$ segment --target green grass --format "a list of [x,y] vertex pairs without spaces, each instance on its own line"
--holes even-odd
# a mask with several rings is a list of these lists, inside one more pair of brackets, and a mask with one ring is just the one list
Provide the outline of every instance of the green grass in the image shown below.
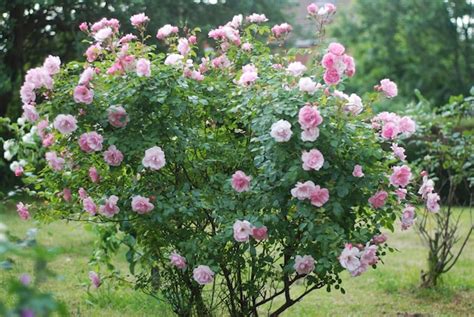
[[[379,266],[377,270],[371,269],[360,277],[352,278],[347,273],[343,275],[345,295],[337,291],[328,293],[324,290],[315,291],[284,313],[284,317],[303,316],[410,316],[416,314],[432,316],[474,316],[474,241],[472,237],[459,261],[453,269],[443,277],[441,284],[434,290],[419,289],[420,270],[424,268],[427,251],[413,230],[402,232],[398,230],[394,233],[388,233],[390,245],[399,250],[384,257],[385,264]],[[0,221],[6,224],[14,235],[23,236],[28,228],[35,226],[40,228],[38,239],[41,244],[62,247],[64,252],[51,263],[51,268],[59,274],[58,278],[50,280],[41,288],[55,293],[59,299],[67,303],[71,313],[75,316],[173,316],[165,304],[128,287],[122,287],[106,282],[99,290],[91,290],[88,296],[88,262],[92,250],[94,235],[79,224],[58,222],[43,226],[29,222],[22,222],[11,209],[0,206]],[[0,298],[4,297],[3,286],[7,277],[30,271],[32,266],[27,263],[17,262],[13,271],[0,273]],[[116,262],[123,274],[127,274],[127,266],[123,256],[118,256]],[[464,213],[462,217],[463,233],[470,225],[469,215]],[[303,285],[297,285],[294,290],[295,295],[303,290]],[[276,308],[284,299],[278,299],[274,304]]]

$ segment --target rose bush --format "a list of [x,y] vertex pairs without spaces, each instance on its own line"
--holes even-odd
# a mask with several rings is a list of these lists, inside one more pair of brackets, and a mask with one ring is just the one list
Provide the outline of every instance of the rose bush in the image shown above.
[[[24,141],[9,141],[6,152],[16,157],[15,173],[23,178],[31,193],[45,201],[34,206],[18,205],[21,218],[28,219],[33,209],[35,218],[46,220],[65,219],[95,222],[100,235],[94,259],[112,265],[110,254],[124,244],[128,249],[126,256],[139,289],[164,297],[179,316],[199,315],[204,316],[225,310],[232,316],[257,315],[261,307],[281,295],[286,299],[272,314],[278,315],[313,290],[324,287],[343,290],[340,275],[346,268],[354,277],[375,266],[387,247],[381,228],[393,229],[394,222],[401,216],[404,228],[413,223],[414,215],[410,204],[417,192],[413,188],[414,174],[399,156],[402,149],[395,141],[414,133],[415,123],[409,118],[390,113],[371,114],[371,103],[379,98],[394,98],[397,93],[396,84],[385,78],[364,103],[358,95],[342,93],[344,81],[356,74],[355,62],[340,43],[333,43],[320,48],[322,53],[308,66],[295,61],[296,51],[272,52],[271,45],[282,44],[293,28],[286,23],[269,28],[264,14],[254,14],[245,18],[241,15],[208,33],[217,46],[199,59],[196,43],[197,32],[166,25],[158,30],[156,38],[169,46],[169,53],[157,53],[153,45],[145,45],[147,16],[140,14],[130,18],[139,35],[121,35],[117,19],[103,19],[91,25],[81,23],[81,29],[89,36],[90,46],[85,53],[86,61],[61,65],[58,58],[48,56],[44,66],[28,71],[22,90],[26,124],[11,126]],[[335,13],[335,6],[328,4],[320,9],[312,4],[308,11],[319,35]],[[293,283],[302,279],[307,290],[297,296],[291,292]]]

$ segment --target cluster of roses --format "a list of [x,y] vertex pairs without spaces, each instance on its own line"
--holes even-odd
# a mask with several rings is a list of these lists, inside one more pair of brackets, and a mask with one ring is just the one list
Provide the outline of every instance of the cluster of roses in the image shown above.
[[349,243],[345,245],[344,249],[339,257],[339,261],[342,267],[346,269],[350,272],[352,276],[359,276],[367,270],[369,266],[374,265],[378,262],[377,251],[377,245],[386,241],[386,236],[380,235],[374,237],[371,241],[377,244],[372,244],[371,245],[369,241],[365,247],[362,245],[355,246]]
[[394,113],[388,112],[382,112],[372,118],[371,123],[373,128],[380,131],[381,137],[388,140],[392,140],[396,138],[401,134],[408,137],[414,133],[416,129],[416,125],[414,121],[410,118],[406,116],[401,117]]

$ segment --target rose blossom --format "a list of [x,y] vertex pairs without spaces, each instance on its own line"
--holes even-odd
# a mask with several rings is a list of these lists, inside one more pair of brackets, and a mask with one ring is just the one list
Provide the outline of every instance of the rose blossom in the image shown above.
[[73,132],[77,129],[77,121],[74,116],[70,115],[59,114],[55,119],[53,123],[54,128],[56,128],[61,134],[66,135],[67,135]]
[[291,191],[291,195],[299,200],[310,199],[311,195],[315,188],[315,186],[314,182],[310,181],[303,182],[305,183],[298,182],[295,186]]
[[258,14],[254,13],[249,16],[246,17],[246,20],[251,23],[260,23],[268,21],[268,20],[264,14]]
[[404,188],[399,188],[395,190],[395,194],[397,195],[399,201],[405,199],[407,192],[408,191]]
[[382,190],[377,192],[367,200],[374,208],[380,208],[384,205],[387,198],[388,198],[388,194],[387,192]]
[[253,49],[253,45],[251,43],[245,42],[247,43],[243,43],[241,47],[243,51],[249,52]]
[[345,104],[344,111],[345,111],[352,114],[353,115],[357,115],[362,112],[363,108],[362,100],[359,96],[355,94],[351,94],[347,99],[349,101]]
[[308,152],[309,151],[304,151],[302,154],[302,159],[303,163],[302,166],[304,170],[308,171],[312,169],[315,170],[320,170],[324,163],[324,158],[322,154],[319,150],[315,149],[313,149]]
[[100,181],[100,176],[96,168],[94,167],[90,167],[88,173],[90,178],[92,182],[97,183]]
[[364,175],[363,171],[362,170],[362,166],[360,165],[355,165],[353,170],[352,175],[355,177],[363,177]]
[[98,42],[103,42],[108,38],[113,35],[113,30],[109,27],[105,27],[101,29],[94,34],[94,39]]
[[144,58],[139,58],[136,64],[136,71],[138,76],[143,77],[141,76],[149,77],[151,76],[150,63],[150,61]]
[[23,105],[22,108],[24,112],[23,111],[23,116],[27,121],[31,122],[35,122],[39,119],[39,115],[36,109],[33,105],[29,105]]
[[30,104],[30,103],[35,101],[36,99],[36,95],[34,89],[35,89],[35,85],[31,83],[27,82],[25,82],[21,87],[20,92],[20,96],[23,103],[24,104]]
[[52,151],[54,152],[48,152],[45,154],[45,158],[48,162],[49,165],[53,170],[58,171],[62,170],[65,162],[66,161],[62,158],[57,156],[56,152]]
[[295,263],[293,267],[298,274],[301,275],[305,275],[309,274],[314,270],[315,266],[315,261],[313,257],[309,255],[305,255],[303,256],[297,255],[295,258]]
[[231,182],[232,188],[236,191],[240,193],[241,192],[249,191],[250,187],[251,176],[247,176],[243,171],[237,170],[232,176]]
[[307,69],[301,62],[297,61],[295,62],[293,62],[288,65],[287,70],[290,74],[296,77],[302,75]]
[[164,167],[166,163],[165,154],[161,148],[162,147],[155,146],[151,148],[150,148],[145,151],[145,155],[143,159],[142,160],[142,164],[145,168],[149,168],[154,171],[159,170],[163,167]]
[[427,196],[426,204],[428,211],[435,213],[436,213],[439,211],[440,207],[439,203],[440,197],[437,193],[428,193]]
[[62,193],[63,197],[63,199],[67,202],[71,201],[72,197],[71,190],[68,188],[64,188]]
[[77,103],[81,103],[88,104],[92,103],[94,94],[93,90],[87,88],[87,87],[83,85],[79,85],[75,87],[74,92],[74,101]]
[[289,141],[293,133],[291,129],[291,125],[288,121],[284,120],[280,120],[272,124],[270,134],[275,140],[277,142],[285,142]]
[[314,128],[320,125],[323,121],[323,119],[316,107],[308,106],[310,105],[304,105],[299,111],[298,117],[298,121],[302,128],[303,129],[309,129]]
[[379,86],[377,86],[377,90],[383,92],[387,98],[392,98],[398,95],[398,89],[396,84],[395,83],[388,79],[382,79]]
[[320,207],[324,205],[329,199],[329,193],[328,189],[324,188],[322,188],[318,185],[316,185],[314,189],[311,191],[310,196],[311,204],[315,206]]
[[156,37],[160,40],[162,40],[172,34],[178,33],[178,27],[174,26],[169,25],[171,24],[166,24],[158,30]]
[[83,209],[91,215],[95,215],[97,212],[97,207],[92,198],[90,197],[87,197],[82,200],[83,205]]
[[316,83],[312,81],[313,80],[309,77],[301,77],[298,84],[299,86],[299,90],[304,92],[308,92],[309,94],[313,94],[317,89],[318,87]]
[[249,239],[249,237],[252,233],[252,227],[251,223],[245,220],[242,221],[238,220],[233,224],[234,239],[238,242],[247,242]]
[[351,272],[357,270],[360,266],[360,260],[359,258],[360,254],[360,250],[356,247],[352,246],[352,244],[346,244],[344,249],[339,257],[339,261],[341,265],[341,266],[345,268]]
[[104,205],[100,205],[99,210],[103,215],[110,218],[112,217],[120,211],[119,207],[117,206],[118,198],[117,196],[113,195],[109,196],[111,197],[106,198]]
[[27,220],[30,218],[30,214],[28,209],[28,205],[23,204],[25,203],[19,202],[16,206],[17,212],[21,219],[23,220]]
[[111,166],[119,166],[123,160],[123,156],[122,152],[117,149],[115,145],[111,145],[103,154],[103,155],[105,162]]
[[43,66],[43,67],[47,72],[49,75],[53,75],[57,74],[60,70],[61,61],[59,57],[49,55],[45,60]]
[[86,56],[88,62],[91,63],[95,61],[101,53],[102,51],[102,47],[98,43],[88,47],[84,55]]
[[378,245],[382,244],[386,242],[388,238],[386,234],[382,233],[383,234],[376,235],[372,237],[371,242],[377,245]]
[[108,115],[108,120],[111,125],[118,128],[124,127],[128,124],[129,120],[129,118],[125,109],[121,106],[117,105],[118,106],[111,106],[107,109]]
[[332,43],[330,43],[328,47],[328,51],[333,54],[338,56],[342,56],[345,52],[345,48],[342,44],[334,42]]
[[132,205],[132,210],[138,213],[139,214],[144,214],[148,213],[152,210],[154,209],[154,204],[150,203],[149,198],[148,198],[141,196],[135,196],[132,198],[131,207]]
[[399,133],[400,132],[397,124],[393,122],[386,122],[382,128],[381,136],[386,139],[394,139]]
[[403,161],[406,159],[405,150],[403,147],[398,146],[398,144],[397,143],[393,143],[391,147],[393,153],[395,157],[399,158],[402,162]]
[[402,133],[406,136],[409,136],[413,134],[416,130],[416,124],[410,117],[406,116],[403,117],[402,116],[398,122],[399,129],[401,133]]
[[428,194],[433,192],[434,188],[434,184],[433,180],[429,179],[428,176],[429,175],[423,175],[423,181],[422,185],[417,193],[421,195],[423,199],[426,199]]
[[318,11],[318,5],[317,7],[316,3],[312,3],[307,6],[307,11],[309,15],[316,15]]
[[54,144],[54,135],[51,133],[45,135],[42,141],[42,146],[46,148]]
[[280,36],[285,35],[292,31],[292,26],[287,23],[281,23],[283,24],[273,26],[271,30],[274,36],[277,38],[282,37]]
[[94,68],[90,67],[87,67],[82,73],[79,80],[78,84],[87,86],[90,82],[94,76],[96,72]]
[[397,187],[406,187],[410,181],[412,175],[411,173],[411,169],[406,165],[402,165],[404,166],[397,166],[393,167],[393,172],[389,179],[390,179],[390,184]]
[[214,272],[207,266],[203,265],[200,265],[194,269],[193,272],[193,277],[196,282],[201,285],[212,283],[214,279],[213,276],[214,276]]
[[144,13],[140,13],[140,14],[133,15],[130,19],[132,26],[137,27],[137,28],[140,27],[146,23],[149,22],[150,19]]
[[85,32],[89,31],[88,30],[88,24],[86,22],[82,22],[79,26],[80,31]]
[[175,251],[173,251],[170,255],[169,257],[171,265],[172,265],[180,269],[185,269],[187,265],[186,263],[186,259]]
[[376,254],[377,250],[377,246],[375,245],[366,246],[360,257],[361,264],[369,266],[370,265],[375,265],[378,261],[379,260]]
[[79,197],[82,200],[87,198],[88,196],[87,191],[82,187],[80,187],[78,191]]
[[254,227],[251,234],[255,240],[259,241],[264,240],[268,238],[268,234],[267,232],[268,230],[266,226],[261,226],[263,227]]
[[413,206],[407,205],[403,211],[401,219],[401,228],[402,230],[406,230],[411,227],[414,223],[415,219],[415,209]]
[[184,56],[185,56],[189,53],[191,49],[189,45],[189,41],[185,38],[180,38],[178,41],[177,49],[180,54]]
[[305,142],[312,142],[316,140],[319,136],[319,129],[317,128],[311,128],[307,129],[304,129],[301,134],[301,140]]
[[25,76],[25,82],[27,82],[31,84],[33,84],[36,89],[39,88],[44,87],[47,89],[52,89],[53,87],[53,80],[51,76],[48,72],[44,67],[37,67],[29,70],[27,72]]
[[94,131],[86,133],[85,133],[81,135],[78,142],[79,142],[80,147],[83,151],[88,153],[96,151],[100,151],[102,150],[102,146],[103,138],[101,135]]
[[90,271],[88,275],[92,285],[96,288],[96,289],[100,287],[101,283],[101,281],[100,277],[96,272]]
[[174,54],[174,53],[168,55],[164,62],[165,65],[177,65],[181,64],[184,57],[185,56],[183,56],[179,54]]

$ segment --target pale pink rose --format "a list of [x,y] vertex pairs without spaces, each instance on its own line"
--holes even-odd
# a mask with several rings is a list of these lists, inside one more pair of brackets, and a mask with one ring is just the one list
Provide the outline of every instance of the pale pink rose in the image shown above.
[[15,169],[14,173],[16,177],[19,177],[23,175],[24,171],[23,166],[19,165],[15,168]]
[[19,216],[22,220],[27,220],[30,218],[30,214],[29,211],[28,206],[21,202],[18,202],[16,206],[17,212]]
[[268,21],[268,20],[264,14],[258,14],[254,13],[249,16],[246,17],[246,20],[251,23],[260,23]]
[[111,166],[119,166],[123,160],[123,156],[122,152],[117,149],[115,145],[111,145],[105,152],[104,150],[103,156],[106,163]]
[[52,78],[44,67],[39,67],[28,70],[25,76],[25,82],[34,85],[35,89],[39,88],[44,87],[47,89],[52,89],[53,87],[53,83],[54,83]]
[[60,70],[61,62],[60,58],[56,56],[53,56],[49,55],[45,60],[43,66],[43,67],[47,72],[49,75],[53,75],[57,74]]
[[357,115],[362,112],[363,108],[362,100],[359,96],[355,94],[351,94],[348,98],[348,102],[345,104],[344,111],[345,111],[352,114],[353,115]]
[[397,124],[393,122],[387,122],[383,127],[382,129],[381,136],[386,139],[392,139],[396,138],[399,133],[400,132]]
[[315,188],[315,184],[311,181],[307,181],[303,183],[299,182],[295,185],[295,186],[291,191],[291,195],[299,200],[310,199],[311,195]]
[[302,154],[302,159],[303,163],[302,165],[303,169],[307,171],[312,170],[320,170],[324,163],[324,158],[322,154],[319,150],[315,149],[313,149],[308,152],[309,151],[304,151]]
[[72,198],[72,194],[70,189],[68,188],[64,188],[62,194],[63,198],[66,202],[70,202]]
[[249,52],[253,49],[253,45],[251,43],[245,42],[247,43],[243,43],[241,47],[243,51]]
[[107,109],[108,115],[108,120],[111,125],[118,128],[124,127],[128,124],[129,120],[129,118],[125,109],[121,106],[111,106]]
[[439,200],[440,200],[440,196],[436,193],[428,193],[427,195],[426,206],[429,212],[437,213],[440,209]]
[[86,133],[85,133],[81,135],[79,139],[79,143],[81,150],[88,153],[96,151],[100,151],[102,150],[102,146],[103,138],[101,135],[94,131]]
[[151,65],[149,60],[143,58],[139,58],[136,64],[136,71],[138,76],[143,77],[141,76],[150,77],[151,75]]
[[333,42],[334,43],[330,43],[328,47],[328,51],[333,54],[337,56],[341,56],[345,53],[345,49],[343,45],[342,44]]
[[178,41],[177,49],[180,54],[184,56],[185,56],[189,53],[191,49],[190,48],[188,40],[185,38],[180,38]]
[[266,240],[268,237],[268,230],[266,226],[261,226],[263,227],[254,227],[251,234],[255,240],[259,241],[264,240]]
[[194,70],[193,70],[190,76],[190,78],[196,80],[196,81],[200,81],[204,80],[204,77],[200,71]]
[[413,206],[409,205],[407,205],[403,211],[401,219],[401,228],[402,230],[406,230],[411,227],[414,223],[415,219],[415,209]]
[[252,227],[251,223],[245,220],[242,221],[238,220],[233,224],[234,239],[238,242],[246,242],[250,239],[249,238],[252,233]]
[[421,195],[423,199],[426,199],[428,194],[433,192],[434,188],[434,184],[433,180],[429,179],[428,176],[424,170],[425,174],[423,176],[423,181],[422,185],[417,193]]
[[387,192],[382,190],[377,192],[367,200],[374,208],[380,208],[384,205],[387,198],[388,198],[388,194]]
[[169,54],[165,60],[164,63],[166,65],[178,65],[182,64],[182,63],[184,56],[183,56],[179,54]]
[[82,187],[80,187],[78,191],[79,197],[82,200],[86,199],[88,196],[87,191]]
[[331,53],[326,53],[323,57],[321,63],[324,68],[328,69],[332,69],[335,67],[337,56]]
[[243,17],[240,13],[239,15],[235,15],[232,20],[232,21],[229,22],[228,25],[236,29],[238,29],[241,25],[243,21]]
[[241,192],[249,191],[250,187],[251,176],[247,176],[243,171],[237,170],[232,176],[231,182],[232,188],[236,191],[240,193]]
[[62,170],[64,166],[65,160],[62,158],[57,156],[56,152],[52,151],[54,152],[47,152],[45,155],[45,159],[47,160],[48,164],[53,170],[58,171]]
[[329,14],[336,12],[336,6],[334,4],[330,3],[326,3],[324,6],[324,9],[328,15]]
[[360,250],[356,247],[352,246],[352,244],[346,244],[344,249],[339,257],[339,261],[342,267],[346,269],[351,272],[357,270],[360,266]]
[[88,62],[91,63],[95,61],[101,53],[102,51],[102,47],[98,43],[88,47],[84,55],[86,56]]
[[386,242],[388,238],[386,234],[382,233],[383,234],[376,235],[372,237],[371,242],[377,245],[378,245],[382,244]]
[[88,24],[86,22],[82,22],[79,26],[80,31],[85,32],[89,31],[88,30]]
[[180,255],[175,251],[171,253],[169,257],[171,265],[172,265],[178,268],[179,269],[185,269],[187,265],[186,260],[183,256]]
[[292,26],[287,23],[283,23],[279,25],[275,25],[271,30],[273,34],[276,38],[286,35],[290,32],[292,31]]
[[298,121],[301,126],[302,129],[307,129],[314,128],[320,125],[323,121],[323,119],[316,107],[305,105],[299,111],[298,117]]
[[284,120],[280,120],[272,124],[270,134],[274,139],[277,142],[285,142],[289,141],[293,133],[291,129],[291,125],[288,121]]
[[355,165],[353,170],[352,175],[355,177],[363,177],[364,175],[363,171],[362,170],[362,166],[360,165]]
[[398,122],[400,132],[407,136],[409,136],[413,134],[416,130],[416,125],[414,121],[409,117],[408,116],[404,116],[403,118],[402,116]]
[[214,273],[208,266],[202,265],[197,266],[193,271],[193,277],[196,282],[201,285],[209,284],[213,282],[214,278]]
[[340,80],[341,79],[339,74],[337,70],[333,68],[329,69],[326,69],[325,74],[324,72],[323,78],[326,84],[329,85],[333,85],[337,84]]
[[355,73],[356,69],[355,66],[355,62],[352,56],[346,55],[347,54],[343,55],[343,62],[345,65],[345,70],[344,72],[347,76],[352,77]]
[[317,207],[322,207],[329,199],[329,193],[328,189],[324,188],[322,188],[318,185],[316,185],[314,189],[311,191],[310,196],[311,204]]
[[144,13],[141,13],[131,16],[130,20],[132,25],[133,26],[138,28],[143,26],[145,24],[150,21],[149,17],[147,17]]
[[44,138],[46,135],[46,131],[44,131],[48,128],[49,124],[48,119],[43,119],[37,123],[37,134],[42,138]]
[[36,95],[34,89],[35,89],[35,85],[33,83],[25,82],[22,86],[20,90],[20,96],[23,103],[24,104],[29,104],[35,101],[36,99]]
[[112,195],[106,199],[104,205],[100,205],[99,210],[101,214],[105,216],[110,218],[112,217],[120,211],[119,207],[117,206],[118,198],[117,196],[113,195]]
[[105,27],[101,29],[94,34],[94,38],[97,42],[101,43],[103,42],[113,35],[114,32],[113,32],[112,28],[108,27]]
[[295,258],[295,263],[293,267],[298,274],[301,275],[306,275],[311,273],[315,268],[315,261],[313,257],[309,255],[299,256],[298,254]]
[[90,178],[93,183],[99,183],[100,179],[100,176],[96,168],[94,167],[90,167],[88,173]]
[[143,159],[142,160],[142,164],[145,168],[149,168],[154,171],[159,170],[163,167],[164,167],[166,163],[165,154],[161,148],[162,147],[155,146],[151,148],[150,148],[145,151],[145,155]]
[[242,86],[248,86],[255,82],[259,77],[257,72],[243,72],[237,83]]
[[399,188],[395,190],[395,194],[396,194],[399,201],[402,200],[404,200],[406,198],[407,190],[404,188]]
[[174,26],[169,25],[171,24],[166,24],[158,30],[156,37],[160,40],[162,40],[171,35],[171,34],[175,34],[179,32],[178,27]]
[[361,254],[360,259],[361,263],[364,264],[369,265],[367,266],[375,265],[378,261],[379,260],[376,254],[377,250],[377,246],[375,245],[369,245],[371,246],[366,246],[364,250]]
[[314,142],[319,136],[319,132],[320,132],[318,128],[310,128],[308,129],[304,129],[302,132],[301,136],[301,140],[305,142]]
[[123,45],[131,42],[137,39],[137,37],[135,35],[131,34],[126,34],[126,35],[121,38],[120,37],[119,44]]
[[305,65],[298,61],[294,62],[293,62],[288,65],[287,70],[290,74],[296,77],[302,75],[307,69]]
[[83,85],[78,85],[74,90],[74,101],[77,103],[81,103],[88,104],[92,103],[94,95],[94,93],[92,89],[90,89]]
[[389,179],[390,180],[390,184],[397,187],[406,187],[410,181],[410,180],[412,176],[411,169],[406,165],[402,165],[404,166],[394,166],[393,168],[393,172]]
[[388,79],[384,79],[380,81],[380,85],[377,88],[377,90],[382,91],[385,95],[388,98],[392,98],[398,95],[398,89],[396,84],[390,80]]
[[318,11],[319,8],[318,7],[316,4],[317,3],[312,3],[307,6],[307,11],[309,15],[316,15]]
[[74,116],[70,115],[59,114],[55,119],[53,123],[54,128],[55,128],[62,134],[67,135],[73,132],[77,129],[77,121]]
[[131,207],[132,205],[132,210],[138,213],[139,214],[144,214],[148,213],[154,209],[154,204],[150,203],[149,198],[141,196],[135,196],[132,198]]
[[397,143],[393,143],[391,147],[393,153],[395,157],[399,158],[402,162],[403,161],[406,159],[405,150],[403,147],[398,146],[398,144]]
[[94,68],[91,67],[87,67],[82,73],[79,80],[78,84],[87,86],[93,78],[96,72]]
[[309,94],[313,94],[318,88],[317,84],[310,78],[308,77],[301,77],[298,84],[299,88],[299,90],[304,92],[308,92]]
[[96,272],[90,271],[88,275],[91,283],[96,289],[100,287],[101,283],[101,281],[100,277]]
[[188,38],[188,42],[192,45],[198,44],[197,43],[197,37],[194,35],[193,35]]
[[54,136],[52,133],[48,133],[50,134],[47,134],[43,137],[42,144],[43,147],[47,148],[54,144],[55,141]]
[[39,115],[37,111],[35,106],[31,105],[23,105],[22,107],[23,111],[23,115],[22,115],[27,121],[32,122],[32,123],[37,121],[39,119]]
[[229,67],[231,64],[230,59],[229,61],[228,57],[224,54],[214,58],[211,62],[212,66],[215,68],[223,69]]

